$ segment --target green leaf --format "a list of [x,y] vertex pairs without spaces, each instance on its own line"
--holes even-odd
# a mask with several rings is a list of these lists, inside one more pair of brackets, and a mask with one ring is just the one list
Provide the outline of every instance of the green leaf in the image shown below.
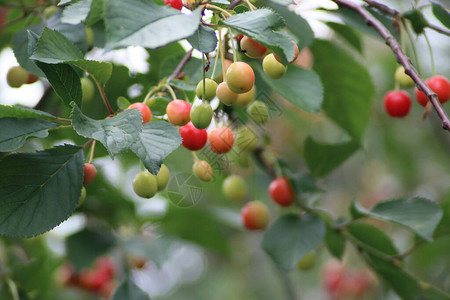
[[84,157],[82,148],[70,145],[66,145],[34,153],[17,153],[7,156],[0,161],[0,167],[3,171],[0,177],[0,235],[20,237],[30,237],[38,235],[50,230],[68,218],[76,208],[81,193],[83,173]]
[[131,278],[127,277],[125,281],[120,284],[120,285],[114,293],[111,300],[125,300],[123,299],[130,300],[150,300],[150,296],[146,293],[131,280]]
[[131,146],[131,150],[141,159],[148,171],[155,175],[157,174],[163,161],[167,156],[181,145],[182,140],[178,130],[170,123],[163,121],[155,121],[144,124],[144,125],[138,139]]
[[76,270],[80,270],[89,267],[94,261],[98,257],[104,254],[114,245],[115,241],[114,237],[110,233],[102,231],[102,232],[89,229],[83,229],[83,230],[67,237],[65,241],[67,252],[67,260],[72,263]]
[[362,44],[361,37],[358,31],[357,31],[351,27],[350,26],[339,23],[333,22],[326,22],[326,24],[345,40],[359,52],[362,53]]
[[310,214],[305,214],[301,216],[292,214],[288,214],[280,217],[265,233],[262,243],[262,247],[269,256],[282,268],[288,270],[293,268],[301,258],[320,244],[325,236],[325,226],[323,222],[318,216]]
[[138,109],[131,109],[123,111],[118,115],[108,119],[100,120],[95,120],[88,117],[83,114],[76,104],[75,106],[74,104],[72,112],[72,123],[75,130],[81,136],[88,138],[92,138],[102,143],[106,148],[112,158],[118,154],[129,150],[132,145],[139,141],[142,128],[142,116]]
[[47,120],[52,120],[56,119],[56,117],[43,111],[37,110],[23,106],[19,105],[12,106],[6,105],[0,105],[0,118],[12,117],[13,118],[31,118]]
[[391,239],[382,231],[376,227],[372,225],[364,223],[353,223],[349,225],[348,224],[347,228],[350,234],[365,244],[384,253],[385,254],[391,256],[397,255],[398,251],[394,245]]
[[272,10],[267,8],[264,8],[235,15],[221,22],[222,23],[248,36],[276,53],[282,62],[286,63],[294,59],[294,47],[292,43],[292,39],[284,33],[278,31],[286,25],[283,18]]
[[277,4],[271,1],[267,2],[269,3],[264,2],[273,9],[283,17],[286,23],[287,28],[298,38],[299,42],[299,49],[309,46],[313,41],[314,37],[314,33],[309,25],[309,23],[299,15],[292,11],[287,8],[287,5],[291,4],[291,1],[287,1],[288,3],[284,5]]
[[[189,91],[195,91],[196,89],[196,85],[191,84],[181,80],[175,80],[175,79],[170,81],[170,85],[182,90]],[[222,70],[221,66],[219,64],[216,68]],[[217,69],[216,74],[219,74],[219,72]]]
[[340,234],[331,226],[327,224],[326,228],[325,243],[326,246],[329,251],[332,255],[338,259],[341,259],[345,251],[346,241],[346,239]]
[[89,13],[93,0],[80,0],[64,8],[64,10],[62,14],[61,21],[64,23],[73,24],[77,24],[81,22],[85,21],[89,14]]
[[189,15],[184,15],[179,11],[165,6],[161,6],[152,1],[140,0],[105,0],[105,9],[104,14],[106,29],[106,48],[107,50],[134,45],[154,49],[179,40],[192,36],[200,24],[200,19],[201,9],[197,9]]
[[445,8],[438,4],[434,2],[432,2],[432,10],[434,15],[445,27],[450,28],[450,14]]
[[103,18],[104,0],[93,0],[92,3],[88,17],[85,21],[86,26],[91,26],[95,24]]
[[45,75],[36,65],[33,60],[30,59],[39,36],[36,34],[41,33],[44,27],[42,24],[38,24],[26,29],[22,30],[15,33],[11,41],[11,45],[14,51],[15,56],[20,65],[29,72],[30,72],[40,77],[45,77]]
[[40,61],[41,62],[49,64],[55,64],[73,60],[83,59],[83,53],[66,37],[61,33],[55,30],[52,30],[46,27],[37,43],[32,56],[31,55],[31,59]]
[[287,70],[287,71],[281,79],[272,79],[265,74],[259,65],[257,69],[266,83],[277,92],[292,103],[306,111],[314,113],[319,113],[323,100],[323,87],[319,77],[314,71],[303,69],[290,65]]
[[45,74],[50,84],[56,93],[62,100],[65,105],[70,106],[70,103],[73,102],[77,105],[81,106],[82,100],[82,95],[81,84],[80,79],[77,73],[72,66],[65,64],[48,64],[40,62],[36,62],[39,67]]
[[396,199],[383,201],[379,202],[369,211],[356,204],[356,209],[362,214],[398,224],[407,228],[415,232],[426,240],[431,241],[433,240],[433,233],[442,218],[443,213],[439,206],[427,199],[416,197],[418,198],[406,199]]
[[0,128],[3,128],[0,132],[0,152],[7,152],[15,150],[21,148],[29,137],[35,137],[44,138],[48,136],[48,129],[60,126],[56,123],[47,121],[39,119],[29,119],[7,118],[0,118]]
[[330,42],[322,40],[316,40],[311,48],[314,56],[314,68],[320,77],[324,88],[324,99],[323,108],[328,116],[349,133],[349,135],[357,140],[361,140],[363,134],[368,124],[372,97],[374,94],[374,89],[369,72],[350,55]]
[[104,88],[106,83],[110,78],[112,74],[113,68],[112,63],[106,62],[101,62],[90,60],[77,60],[71,61],[66,62],[78,67],[91,75],[100,85],[100,86]]
[[315,141],[312,137],[308,137],[304,144],[304,157],[309,169],[314,177],[322,177],[328,174],[340,165],[356,151],[360,148],[359,142],[353,141],[345,142],[338,144],[322,144]]
[[[128,108],[131,105],[130,101],[126,98],[122,96],[119,96],[117,100],[117,105],[120,110],[124,110]],[[153,114],[154,114],[153,110],[151,110]]]
[[428,26],[428,22],[425,18],[422,12],[416,9],[412,9],[412,10],[406,12],[402,15],[407,19],[409,19],[414,30],[417,34],[423,33],[426,26]]
[[194,48],[201,52],[207,53],[211,52],[215,50],[217,46],[217,40],[216,35],[214,30],[208,27],[200,25],[195,33],[186,40],[192,45],[193,49]]
[[148,101],[147,103],[153,114],[157,116],[162,116],[166,114],[166,108],[170,100],[164,97],[156,96]]

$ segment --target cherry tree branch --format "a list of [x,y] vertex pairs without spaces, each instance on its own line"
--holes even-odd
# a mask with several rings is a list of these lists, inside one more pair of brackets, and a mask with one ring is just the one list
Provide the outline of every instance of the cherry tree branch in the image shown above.
[[[395,17],[402,17],[402,14],[397,10],[377,1],[371,0],[362,0],[365,2],[370,6],[375,8],[379,10],[384,13],[388,14]],[[442,34],[450,36],[450,30],[446,29],[447,28],[442,28],[436,25],[432,24],[427,24],[426,28],[427,27],[433,30]]]
[[363,7],[347,0],[332,0],[340,6],[346,7],[354,11],[363,17],[367,24],[375,28],[386,43],[392,50],[396,58],[398,63],[402,65],[405,69],[405,73],[409,75],[413,80],[418,88],[423,91],[432,104],[438,115],[442,121],[442,127],[446,130],[450,132],[450,121],[448,116],[441,106],[437,95],[433,92],[419,75],[413,66],[411,61],[402,49],[399,43],[392,35],[386,27]]
[[234,0],[227,8],[228,10],[232,10],[233,9],[238,5],[240,4],[241,0]]
[[167,79],[166,83],[168,83],[173,79],[177,77],[181,72],[184,67],[189,60],[192,54],[193,50],[193,47],[191,50],[187,52],[174,71],[169,76]]

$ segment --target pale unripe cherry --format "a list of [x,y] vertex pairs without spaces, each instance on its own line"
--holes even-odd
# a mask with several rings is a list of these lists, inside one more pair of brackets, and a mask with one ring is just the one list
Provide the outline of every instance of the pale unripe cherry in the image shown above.
[[10,87],[17,88],[21,87],[21,86],[27,82],[28,78],[28,72],[20,66],[13,66],[8,70],[7,75],[7,82]]
[[254,132],[253,132],[249,127],[245,126],[240,128],[239,129],[236,136],[235,142],[236,146],[240,151],[245,152],[251,152],[256,149],[258,141],[258,139]]
[[251,90],[245,93],[239,94],[235,103],[237,105],[241,107],[245,107],[255,99],[256,89],[254,85]]
[[222,186],[222,190],[225,195],[228,199],[238,201],[244,199],[247,193],[247,188],[244,180],[242,176],[238,175],[229,175],[223,182]]
[[414,82],[410,76],[405,73],[405,70],[403,66],[399,66],[396,71],[395,74],[395,79],[401,88],[406,88],[413,87],[415,83]]
[[207,101],[209,101],[215,98],[216,94],[217,84],[214,80],[207,78],[205,80],[205,95],[203,95],[203,80],[200,80],[196,88],[196,95],[199,99]]
[[231,91],[236,92],[234,93],[240,94],[245,93],[251,90],[254,85],[255,79],[255,75],[253,70],[247,63],[238,61],[240,62],[235,62],[231,64],[226,73],[226,80],[227,84]]
[[239,94],[235,93],[231,91],[226,82],[223,82],[218,85],[216,92],[216,94],[219,100],[225,105],[230,106],[236,102],[238,98]]
[[141,197],[146,198],[150,198],[154,196],[157,192],[158,190],[158,186],[156,176],[152,174],[147,170],[144,171],[139,173],[134,177],[133,182],[133,188],[136,194]]
[[273,52],[264,58],[263,63],[263,69],[266,75],[273,79],[277,79],[281,78],[285,74],[287,69],[284,65],[277,61],[276,57],[275,59]]
[[195,176],[199,179],[203,181],[208,182],[212,179],[213,171],[209,163],[203,160],[199,160],[194,163],[193,168],[193,172]]
[[257,124],[262,124],[266,123],[269,119],[269,114],[267,106],[261,101],[254,101],[247,109],[247,113],[248,113],[250,118]]
[[95,92],[95,88],[94,85],[90,79],[86,77],[84,77],[80,80],[82,92],[82,102],[88,102],[92,100],[94,96]]
[[167,185],[170,177],[170,173],[166,165],[164,164],[162,164],[159,171],[156,176],[158,192],[164,189]]
[[193,106],[190,112],[190,116],[192,124],[198,129],[203,129],[207,128],[210,124],[213,116],[213,111],[211,106],[207,103],[202,103],[197,105]]

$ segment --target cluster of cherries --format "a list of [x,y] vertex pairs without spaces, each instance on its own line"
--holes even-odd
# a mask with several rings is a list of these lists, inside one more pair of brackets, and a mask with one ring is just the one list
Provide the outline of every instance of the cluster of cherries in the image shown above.
[[[408,93],[403,90],[394,90],[386,93],[384,97],[384,107],[386,112],[393,117],[405,117],[409,113],[411,106],[411,99]],[[445,77],[437,75],[426,80],[426,83],[434,93],[436,93],[441,103],[447,102],[450,98],[450,83]],[[404,67],[399,67],[395,74],[395,78],[398,85],[403,88],[408,88],[414,86],[413,80],[405,72]],[[419,104],[426,107],[429,101],[425,94],[416,87],[414,91],[415,96]]]
[[116,283],[114,279],[116,273],[116,269],[113,261],[108,257],[104,256],[98,258],[95,262],[93,268],[83,269],[77,272],[70,264],[66,263],[61,269],[59,276],[63,284],[85,290],[102,296],[108,298],[112,293],[116,287]]
[[367,269],[352,270],[348,269],[341,261],[331,260],[324,266],[322,274],[322,283],[326,292],[333,300],[356,299],[360,299],[368,295],[376,284],[376,277]]

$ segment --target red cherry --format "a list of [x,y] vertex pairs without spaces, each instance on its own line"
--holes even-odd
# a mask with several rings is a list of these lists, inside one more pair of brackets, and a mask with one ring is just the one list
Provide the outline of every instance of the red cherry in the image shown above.
[[[299,50],[297,45],[294,40],[293,42],[292,40],[292,42],[294,46],[294,58],[288,63],[292,63],[298,58],[299,54]],[[281,63],[281,61],[275,53],[274,52],[274,57],[275,57],[277,61]]]
[[110,279],[106,273],[96,270],[82,270],[79,275],[80,279],[80,285],[84,288],[88,290],[97,292],[100,291],[105,284],[110,281]]
[[183,126],[179,129],[180,134],[183,140],[182,145],[186,148],[192,151],[196,151],[202,149],[203,147],[206,143],[208,134],[207,133],[206,129],[198,129],[191,123],[193,122],[189,122],[189,123]]
[[243,34],[237,34],[235,38],[236,38],[238,44],[240,44],[241,41],[244,36]]
[[404,91],[398,90],[394,91],[391,91],[386,94],[384,98],[384,106],[385,110],[390,116],[395,117],[403,117],[408,114],[411,107],[411,100],[409,94]]
[[208,136],[209,143],[211,150],[219,154],[221,154],[226,153],[230,151],[234,143],[234,136],[230,128],[225,126],[221,127],[215,128],[211,130]]
[[181,10],[183,6],[183,4],[182,0],[164,0],[164,3],[167,5],[172,6],[170,7],[174,8],[178,10]]
[[152,113],[149,107],[143,103],[133,103],[127,108],[130,109],[138,109],[141,113],[143,122],[142,122],[143,124],[148,122],[151,121],[152,117]]
[[272,181],[269,187],[269,193],[274,202],[275,202],[281,206],[288,206],[292,204],[295,199],[295,195],[293,190],[289,181],[286,177],[280,177]]
[[97,171],[95,166],[94,165],[89,163],[85,163],[84,165],[84,169],[83,184],[85,186],[93,182],[95,179],[97,175]]
[[100,272],[102,272],[110,279],[112,279],[114,277],[115,273],[115,267],[113,262],[110,258],[106,257],[101,257],[96,260],[95,265],[96,269]]
[[[450,98],[450,82],[443,76],[434,76],[426,80],[427,85],[429,86],[432,91],[436,93],[438,97],[440,102],[443,103],[447,102]],[[428,99],[424,93],[416,88],[415,89],[415,95],[418,102],[423,106],[424,106],[428,103]]]
[[184,125],[191,120],[190,119],[191,104],[183,100],[179,100],[177,99],[172,101],[167,105],[166,110],[169,122],[173,124],[174,125]]
[[258,230],[265,229],[269,222],[269,214],[267,206],[263,203],[258,201],[253,201],[248,203],[242,208],[241,212],[241,216],[243,224],[247,229],[252,230]]

